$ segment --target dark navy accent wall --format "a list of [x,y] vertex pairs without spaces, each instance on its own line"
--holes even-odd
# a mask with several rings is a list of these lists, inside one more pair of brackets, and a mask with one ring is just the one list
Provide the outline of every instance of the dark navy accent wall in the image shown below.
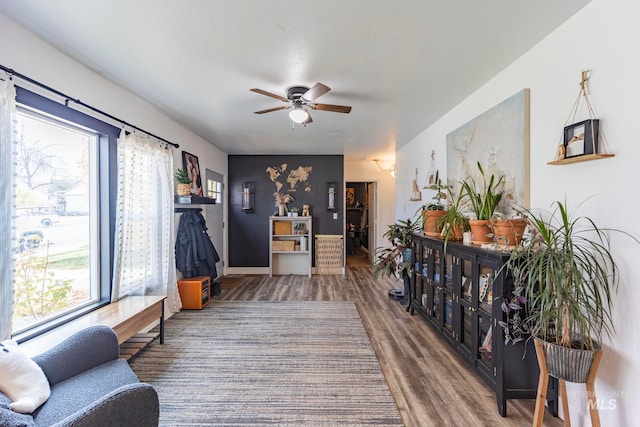
[[[229,267],[269,267],[269,216],[277,214],[274,195],[276,188],[275,183],[271,181],[267,168],[288,164],[285,174],[301,166],[309,166],[313,168],[309,176],[308,183],[312,190],[306,193],[304,183],[298,183],[295,192],[291,193],[295,200],[287,205],[302,208],[304,204],[310,205],[310,212],[313,219],[313,234],[344,234],[343,201],[344,163],[342,155],[320,156],[273,155],[255,156],[228,155],[228,243]],[[243,212],[241,204],[242,182],[252,182],[254,186],[254,209],[250,212]],[[328,182],[336,182],[336,210],[328,211]],[[291,188],[282,175],[277,181],[284,183],[281,193]],[[334,212],[338,215],[338,219],[333,219]]]

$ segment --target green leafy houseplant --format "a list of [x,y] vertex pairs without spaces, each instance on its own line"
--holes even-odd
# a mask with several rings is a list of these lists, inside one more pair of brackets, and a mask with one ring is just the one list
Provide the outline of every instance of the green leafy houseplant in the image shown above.
[[503,188],[504,174],[497,178],[493,173],[487,178],[480,162],[476,163],[483,181],[481,184],[476,183],[473,177],[467,177],[461,184],[461,192],[465,194],[469,208],[476,217],[470,220],[470,225],[474,243],[489,243],[493,242],[493,232],[490,226],[490,222],[493,218],[503,195]]
[[445,242],[449,240],[462,240],[463,233],[470,230],[469,219],[464,208],[465,195],[460,191],[457,196],[453,194],[450,188],[447,188],[450,202],[445,215],[438,220],[438,225],[443,229],[442,234],[445,240]]
[[479,161],[477,165],[483,180],[482,185],[478,185],[472,177],[468,177],[460,183],[462,187],[461,192],[465,194],[468,199],[469,205],[477,220],[491,220],[502,198],[503,194],[502,186],[504,181],[504,174],[497,178],[493,174],[489,177],[488,182],[483,167]]
[[610,250],[610,232],[622,233],[640,243],[636,238],[623,231],[598,227],[590,217],[576,216],[567,210],[566,202],[555,201],[552,212],[534,214],[529,209],[525,211],[533,231],[531,237],[525,239],[519,247],[511,251],[509,258],[503,267],[513,275],[514,291],[502,304],[502,309],[507,315],[507,322],[499,322],[505,333],[505,341],[515,343],[524,339],[529,333],[538,338],[562,347],[595,351],[604,331],[608,336],[614,331],[610,313],[612,295],[616,290],[618,278],[618,268]]
[[432,200],[435,200],[435,203],[431,203],[427,204],[424,208],[426,210],[445,210],[445,206],[442,200],[447,198],[447,193],[444,191],[448,190],[448,186],[442,182],[439,178],[436,183],[428,187],[428,189],[437,191]]
[[435,201],[422,207],[422,226],[425,235],[433,237],[439,236],[442,230],[442,225],[440,225],[440,220],[446,213],[446,207],[442,200],[447,198],[445,191],[449,188],[439,179],[432,185],[427,188],[437,191],[436,192],[435,196],[431,199]]
[[376,279],[382,276],[401,278],[404,272],[409,270],[411,266],[410,256],[407,258],[406,251],[411,249],[411,235],[421,231],[421,224],[414,219],[408,219],[406,220],[399,220],[397,223],[389,225],[387,230],[383,235],[388,241],[391,247],[378,247],[376,250],[376,259],[374,263],[374,276]]
[[191,187],[190,185],[192,181],[189,176],[186,170],[182,169],[177,169],[175,175],[176,183],[177,183],[175,192],[179,196],[187,196],[191,194]]
[[188,174],[186,170],[182,169],[177,169],[175,176],[176,182],[179,184],[191,184],[192,180],[190,179]]

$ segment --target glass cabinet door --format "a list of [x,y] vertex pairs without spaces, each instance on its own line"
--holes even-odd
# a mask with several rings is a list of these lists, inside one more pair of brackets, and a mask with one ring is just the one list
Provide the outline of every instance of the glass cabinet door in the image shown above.
[[494,280],[496,273],[496,267],[487,261],[478,260],[478,272],[477,295],[474,295],[474,299],[477,298],[476,302],[478,331],[477,334],[477,353],[479,363],[489,369],[493,367],[493,357],[492,350],[494,339],[492,320],[492,311]]
[[429,301],[433,297],[429,298],[429,294],[432,293],[432,278],[433,270],[431,256],[432,249],[429,247],[422,247],[421,262],[419,268],[419,273],[423,286],[421,289],[417,299],[422,309],[428,313],[430,313],[429,308]]
[[475,311],[473,304],[474,285],[473,287],[473,274],[474,256],[461,255],[454,258],[454,264],[456,268],[453,273],[453,281],[454,299],[457,303],[458,309],[453,313],[457,321],[454,325],[454,334],[460,348],[469,356],[476,353],[473,352],[475,332],[474,333]]
[[478,361],[488,369],[489,369],[493,366],[492,357],[493,327],[492,329],[491,318],[481,314],[477,316],[479,336],[478,334]]

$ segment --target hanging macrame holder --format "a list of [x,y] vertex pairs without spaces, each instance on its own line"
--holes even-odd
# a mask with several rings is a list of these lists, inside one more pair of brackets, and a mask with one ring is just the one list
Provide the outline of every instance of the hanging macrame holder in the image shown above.
[[430,166],[426,176],[426,179],[424,184],[423,189],[433,189],[437,183],[438,179],[438,172],[435,166],[435,150],[432,149]]
[[[592,154],[588,154],[571,157],[566,157],[566,147],[564,142],[565,134],[565,128],[576,121],[576,117],[579,109],[581,100],[584,99],[585,104],[589,114],[589,121],[597,120],[594,110],[586,90],[586,84],[588,80],[588,70],[582,70],[581,75],[580,90],[576,99],[568,115],[561,133],[560,140],[554,161],[547,163],[551,165],[565,164],[592,160],[615,156],[607,152],[607,142],[603,131],[600,127],[598,134],[598,138],[596,140],[596,134],[594,130],[594,125],[590,126],[591,137],[590,140],[592,145],[591,150]],[[595,145],[597,140],[599,146]]]

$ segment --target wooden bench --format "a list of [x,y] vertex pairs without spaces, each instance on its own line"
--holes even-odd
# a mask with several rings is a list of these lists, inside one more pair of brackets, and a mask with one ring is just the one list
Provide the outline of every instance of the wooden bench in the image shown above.
[[[28,356],[32,357],[43,352],[77,332],[91,325],[105,325],[111,327],[116,332],[121,349],[121,356],[128,359],[153,340],[159,337],[160,343],[164,344],[164,304],[165,296],[127,296],[120,300],[93,311],[81,317],[27,341],[19,345]],[[140,332],[156,321],[159,321],[160,331],[152,334]]]

